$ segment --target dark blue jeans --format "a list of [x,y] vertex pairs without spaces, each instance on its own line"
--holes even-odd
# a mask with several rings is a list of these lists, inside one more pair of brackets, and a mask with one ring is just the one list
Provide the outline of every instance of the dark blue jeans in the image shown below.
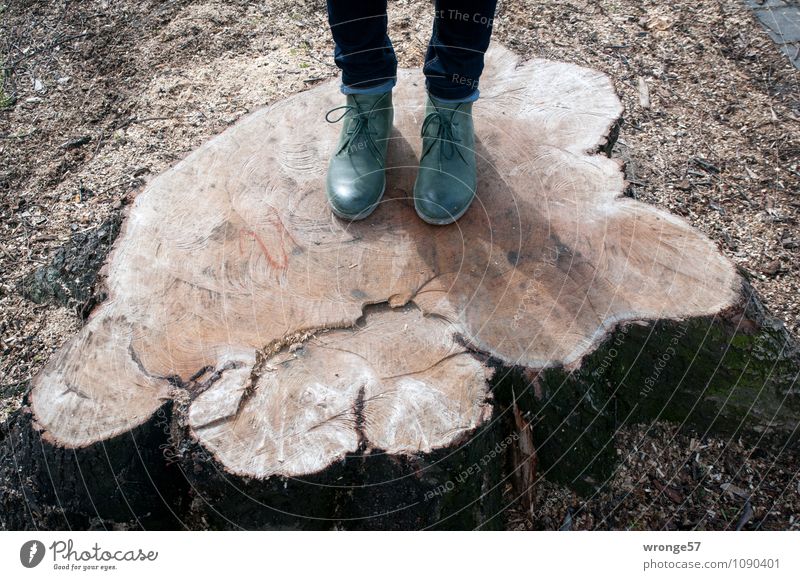
[[[423,69],[426,79],[426,88],[432,96],[440,100],[461,101],[473,101],[479,97],[478,85],[484,64],[484,54],[489,45],[497,0],[436,0],[433,29]],[[391,89],[396,81],[397,60],[387,32],[387,0],[327,0],[328,16],[335,45],[334,60],[342,72],[342,93],[376,93]]]

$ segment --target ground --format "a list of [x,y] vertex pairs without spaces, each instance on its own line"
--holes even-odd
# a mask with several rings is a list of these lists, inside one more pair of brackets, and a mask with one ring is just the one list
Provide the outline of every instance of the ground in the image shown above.
[[[246,113],[336,75],[323,1],[309,1],[66,1],[0,0],[0,63],[3,68],[0,117],[0,402],[4,414],[18,405],[22,393],[51,353],[80,327],[86,306],[81,295],[35,302],[24,296],[24,281],[75,234],[90,235],[109,224],[149,180]],[[772,313],[781,318],[795,335],[800,331],[800,198],[800,73],[774,43],[749,8],[741,0],[701,0],[667,3],[649,0],[524,1],[499,3],[494,38],[523,56],[564,60],[599,69],[610,75],[626,109],[615,154],[625,159],[630,195],[680,214],[708,235],[746,273]],[[617,447],[625,460],[606,493],[582,499],[548,481],[539,485],[533,518],[511,505],[510,525],[528,528],[726,528],[800,529],[797,453],[761,441],[697,439],[666,424],[623,427]],[[399,0],[390,4],[390,33],[402,66],[421,66],[433,12],[428,2]]]

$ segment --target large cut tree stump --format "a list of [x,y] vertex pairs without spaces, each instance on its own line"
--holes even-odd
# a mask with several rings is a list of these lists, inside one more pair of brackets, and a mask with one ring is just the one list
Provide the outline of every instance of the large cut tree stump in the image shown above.
[[332,217],[324,196],[324,171],[340,126],[324,124],[324,113],[342,102],[335,80],[253,113],[155,180],[135,199],[103,272],[108,299],[96,308],[85,327],[56,353],[37,377],[25,405],[4,429],[2,521],[7,527],[100,525],[110,520],[148,527],[463,528],[500,526],[503,489],[513,470],[527,473],[522,486],[530,485],[535,447],[546,473],[595,486],[610,470],[611,434],[621,421],[663,417],[727,429],[795,428],[797,355],[786,332],[764,314],[733,267],[710,241],[671,214],[622,196],[624,182],[619,162],[601,154],[623,110],[607,76],[567,63],[536,60],[524,63],[499,46],[488,54],[482,99],[475,105],[479,196],[468,213],[452,227],[431,227],[417,218],[410,200],[420,148],[425,83],[419,71],[402,71],[396,94],[396,127],[390,147],[385,201],[368,220],[351,224]]

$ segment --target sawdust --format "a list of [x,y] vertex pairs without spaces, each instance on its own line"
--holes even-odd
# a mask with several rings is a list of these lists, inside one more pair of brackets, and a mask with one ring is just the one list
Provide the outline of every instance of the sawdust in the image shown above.
[[[79,311],[51,304],[36,305],[20,296],[18,282],[42,265],[75,233],[92,231],[121,210],[150,179],[250,111],[337,75],[322,1],[127,1],[89,0],[80,3],[15,0],[0,7],[3,93],[0,97],[0,273],[0,417],[16,406],[29,381],[52,352],[80,326]],[[747,273],[768,307],[796,334],[800,328],[800,234],[796,225],[800,208],[800,75],[738,0],[700,0],[690,3],[626,0],[533,2],[500,2],[493,37],[524,56],[566,60],[602,70],[612,78],[627,110],[615,154],[624,157],[631,195],[681,215],[706,233]],[[390,4],[391,33],[401,66],[421,66],[430,30],[433,10],[427,2],[403,0]],[[677,512],[641,500],[641,506],[614,521],[616,527],[671,527]],[[783,491],[796,501],[798,490],[787,487],[798,465],[786,459]],[[646,435],[658,447],[682,443],[657,430]],[[570,498],[568,490],[544,483],[551,497]],[[575,507],[565,499],[552,503],[554,513]],[[777,527],[797,527],[796,519],[774,518]],[[705,519],[712,528],[730,524],[730,518]],[[575,514],[575,527],[599,527]],[[618,481],[611,494],[626,488]],[[730,448],[743,457],[747,449]]]

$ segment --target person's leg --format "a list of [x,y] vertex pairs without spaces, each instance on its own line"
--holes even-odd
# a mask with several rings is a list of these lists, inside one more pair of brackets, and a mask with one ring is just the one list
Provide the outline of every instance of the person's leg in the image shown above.
[[[328,16],[335,45],[334,60],[342,72],[341,90],[346,96],[346,104],[329,112],[326,121],[343,123],[336,149],[330,159],[326,181],[326,191],[331,210],[339,217],[352,220],[363,219],[377,207],[385,188],[385,160],[393,119],[392,89],[396,81],[397,61],[387,33],[387,0],[327,0]],[[341,111],[340,115],[330,118],[334,111]]]
[[489,46],[497,0],[436,0],[433,30],[429,45],[423,70],[426,77],[426,87],[433,97],[442,101],[475,101],[479,96],[478,85],[484,64],[484,54]]
[[342,72],[342,91],[346,94],[375,94],[389,90],[393,87],[396,81],[397,60],[390,40],[387,33],[387,0],[327,0],[328,19],[335,45],[334,60]]
[[497,0],[436,0],[433,32],[426,57],[424,69],[428,94],[425,120],[422,127],[423,147],[420,167],[414,189],[414,203],[418,215],[428,223],[442,225],[454,222],[466,212],[475,196],[477,181],[472,103],[479,97],[478,85],[484,64],[484,54],[489,44]]

